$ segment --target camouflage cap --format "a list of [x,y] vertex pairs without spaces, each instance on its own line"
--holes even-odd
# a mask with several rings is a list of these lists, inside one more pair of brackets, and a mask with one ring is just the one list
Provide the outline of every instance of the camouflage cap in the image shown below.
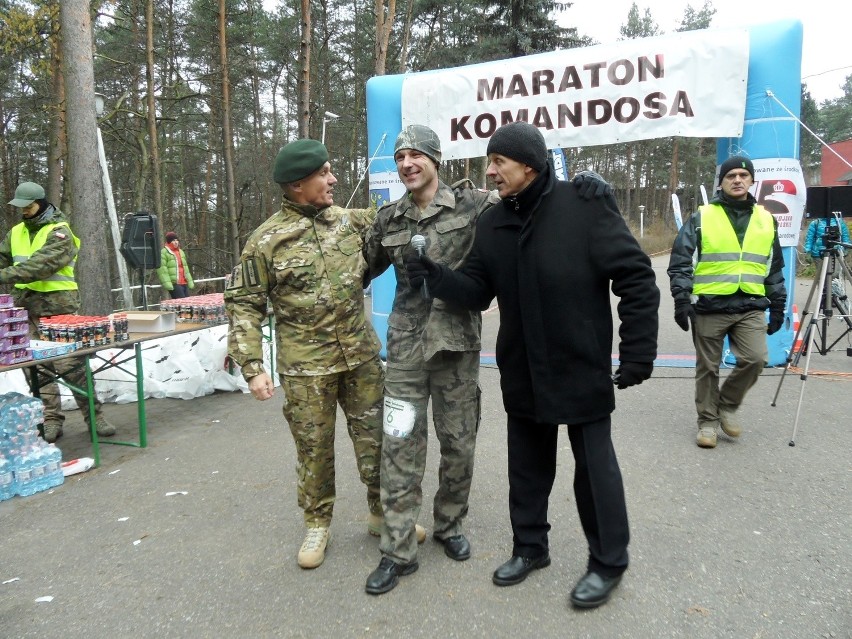
[[394,148],[394,154],[401,149],[410,149],[418,151],[426,155],[433,160],[436,164],[440,163],[441,157],[441,153],[440,140],[437,134],[429,127],[415,124],[407,126],[401,131],[396,140]]
[[288,184],[302,179],[312,174],[324,165],[329,159],[326,147],[319,141],[305,138],[288,143],[279,150],[274,163],[273,174],[274,181],[279,184]]
[[46,199],[45,191],[43,187],[33,182],[24,182],[17,187],[15,193],[15,198],[7,203],[10,205],[21,208],[26,207],[36,200]]

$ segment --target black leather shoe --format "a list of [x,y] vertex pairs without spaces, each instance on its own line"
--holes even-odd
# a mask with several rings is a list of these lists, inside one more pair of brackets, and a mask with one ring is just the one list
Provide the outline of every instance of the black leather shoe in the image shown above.
[[621,575],[613,577],[605,577],[590,571],[585,574],[578,582],[571,593],[570,598],[573,605],[583,608],[595,608],[607,602],[610,598],[612,592],[621,581]]
[[443,545],[445,553],[448,557],[456,561],[464,561],[471,557],[471,547],[469,542],[463,534],[460,534],[443,539],[434,535],[434,539]]
[[383,557],[380,562],[379,566],[371,573],[367,579],[365,589],[367,593],[376,595],[385,593],[393,589],[398,583],[398,577],[408,575],[418,570],[419,564],[416,562],[404,565],[396,563],[387,557]]
[[532,570],[544,568],[550,565],[550,558],[548,553],[541,556],[532,558],[518,556],[514,556],[495,570],[492,577],[493,584],[500,586],[506,586],[518,584],[524,580]]

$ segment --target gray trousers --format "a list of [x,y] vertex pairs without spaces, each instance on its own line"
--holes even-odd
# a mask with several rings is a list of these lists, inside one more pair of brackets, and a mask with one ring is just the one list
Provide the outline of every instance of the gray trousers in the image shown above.
[[[747,392],[756,382],[768,360],[766,337],[767,324],[764,311],[749,311],[744,313],[697,314],[694,324],[693,340],[696,348],[695,398],[698,428],[705,426],[714,427],[719,426],[719,409],[724,408],[731,411],[738,410]],[[721,364],[724,338],[727,334],[731,349],[737,363],[720,388],[719,381],[719,369]]]
[[[386,375],[384,420],[385,424],[381,458],[381,496],[385,522],[380,544],[380,552],[400,564],[413,563],[417,557],[417,545],[414,527],[418,519],[422,503],[421,483],[425,470],[428,434],[427,407],[431,396],[433,420],[441,454],[438,472],[438,489],[433,501],[434,534],[440,538],[447,538],[462,533],[462,521],[468,510],[468,499],[472,481],[475,443],[480,417],[479,356],[478,352],[441,352],[415,370],[401,370],[389,366]],[[405,431],[414,420],[411,431],[401,436],[396,428],[406,421]]]

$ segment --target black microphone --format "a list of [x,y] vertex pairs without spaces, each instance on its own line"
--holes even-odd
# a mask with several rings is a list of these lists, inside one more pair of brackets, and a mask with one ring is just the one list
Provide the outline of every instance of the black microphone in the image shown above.
[[[411,238],[411,245],[416,251],[419,257],[423,257],[426,244],[426,238],[418,233]],[[422,286],[422,295],[425,300],[430,300],[426,278],[424,278]]]

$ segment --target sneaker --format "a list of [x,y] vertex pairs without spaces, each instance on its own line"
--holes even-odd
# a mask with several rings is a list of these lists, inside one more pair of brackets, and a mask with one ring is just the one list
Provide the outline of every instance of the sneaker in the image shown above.
[[742,433],[742,427],[735,417],[734,411],[724,409],[720,409],[719,412],[721,427],[724,433],[733,438],[738,438]]
[[[367,525],[368,533],[373,536],[380,537],[384,521],[383,516],[370,513],[367,519]],[[415,532],[418,544],[424,543],[426,536],[426,530],[418,524],[415,524]]]
[[46,422],[43,426],[43,439],[48,443],[55,443],[63,434],[63,425],[58,422]]
[[708,426],[699,428],[697,438],[697,446],[704,448],[714,448],[717,443],[717,436],[715,428]]
[[308,528],[306,536],[300,549],[297,558],[298,565],[304,569],[312,569],[317,567],[323,563],[327,546],[329,542],[330,536],[329,528],[325,527]]

